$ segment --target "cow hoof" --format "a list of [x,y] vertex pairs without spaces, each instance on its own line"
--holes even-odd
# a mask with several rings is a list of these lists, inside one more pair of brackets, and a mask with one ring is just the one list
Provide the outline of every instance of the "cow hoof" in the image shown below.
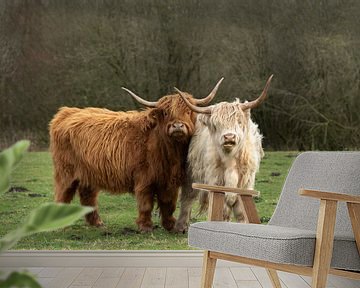
[[104,227],[105,226],[103,222],[102,221],[98,221],[97,224],[96,222],[94,226],[97,227]]
[[185,224],[176,223],[176,224],[173,229],[173,232],[176,233],[183,234],[187,233],[188,228],[189,227]]
[[162,226],[168,231],[173,231],[174,229],[175,224],[176,220],[174,217],[171,217],[167,219],[162,221]]
[[139,226],[139,229],[141,233],[148,233],[153,231],[153,228],[150,226]]
[[93,226],[99,228],[104,226],[104,223],[101,221],[95,221],[97,222],[87,223],[91,226]]
[[105,226],[104,225],[104,223],[99,219],[92,221],[87,221],[90,226],[99,227]]
[[148,233],[153,231],[153,225],[151,221],[141,221],[143,222],[138,221],[137,223],[139,231],[142,233]]

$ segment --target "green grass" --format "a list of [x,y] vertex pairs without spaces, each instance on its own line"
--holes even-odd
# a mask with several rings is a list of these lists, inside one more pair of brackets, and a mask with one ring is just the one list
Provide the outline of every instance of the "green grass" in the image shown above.
[[[105,224],[103,228],[96,228],[86,225],[83,219],[77,221],[75,225],[58,231],[38,234],[24,238],[17,245],[14,249],[44,249],[48,250],[79,249],[89,249],[120,250],[131,249],[168,250],[189,249],[187,242],[187,235],[181,235],[168,233],[160,226],[158,216],[153,216],[155,228],[153,233],[142,234],[138,232],[135,222],[137,215],[136,201],[131,194],[117,195],[110,195],[106,193],[100,193],[99,200],[99,212]],[[53,201],[53,186],[51,158],[49,152],[29,152],[14,171],[11,186],[25,188],[29,191],[17,192],[10,192],[0,195],[0,237],[18,226],[30,212],[34,208],[42,203]],[[267,152],[261,164],[260,171],[257,175],[256,188],[261,194],[256,203],[262,222],[267,222],[271,216],[275,207],[283,184],[289,168],[297,152]],[[192,222],[204,220],[205,216],[194,218]],[[78,196],[73,202],[79,203]],[[193,215],[197,215],[194,207]]]

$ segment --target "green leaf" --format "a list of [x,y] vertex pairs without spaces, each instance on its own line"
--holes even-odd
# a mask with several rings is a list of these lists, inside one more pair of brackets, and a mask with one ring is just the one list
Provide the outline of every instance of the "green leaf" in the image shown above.
[[22,238],[26,235],[26,233],[23,229],[22,227],[20,228],[19,228],[10,232],[0,239],[0,252],[3,251],[10,249],[13,246]]
[[15,230],[10,232],[0,239],[0,251],[3,251],[9,249],[13,246],[22,238],[29,235],[40,232],[50,231],[68,226],[72,224],[77,220],[86,214],[93,211],[93,208],[84,206],[64,204],[49,203],[45,203],[36,209],[32,211],[26,221],[22,226]]
[[26,140],[23,140],[18,142],[9,148],[4,150],[0,153],[0,193],[6,192],[9,188],[10,184],[10,174],[12,170],[19,162],[28,148],[30,144],[30,142]]
[[93,208],[84,206],[66,204],[50,203],[45,203],[36,209],[32,211],[29,217],[24,226],[24,230],[28,233],[34,233],[53,230],[71,225],[77,220],[88,213],[93,211]]
[[0,288],[4,288],[17,287],[22,288],[20,287],[37,288],[41,288],[40,284],[34,279],[32,275],[26,272],[12,272],[8,277],[8,278],[4,280],[0,280]]

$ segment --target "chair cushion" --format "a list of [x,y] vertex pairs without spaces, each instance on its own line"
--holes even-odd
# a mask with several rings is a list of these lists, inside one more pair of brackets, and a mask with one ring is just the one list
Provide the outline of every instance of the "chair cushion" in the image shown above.
[[[272,225],[246,224],[226,222],[198,222],[190,226],[188,236],[189,245],[197,248],[255,259],[278,263],[308,266],[312,266],[313,262],[316,235],[313,231],[294,228],[283,227]],[[331,267],[336,268],[356,271],[360,271],[360,259],[354,238],[337,235],[335,237],[332,262]]]

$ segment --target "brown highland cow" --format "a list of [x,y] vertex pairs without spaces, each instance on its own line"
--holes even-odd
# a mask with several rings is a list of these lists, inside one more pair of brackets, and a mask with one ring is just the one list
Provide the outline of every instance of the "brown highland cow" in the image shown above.
[[[146,232],[152,230],[151,214],[156,200],[159,206],[162,226],[168,230],[172,230],[176,219],[172,216],[176,206],[179,188],[185,178],[185,165],[190,138],[193,134],[196,115],[187,105],[179,95],[167,95],[155,102],[146,101],[123,87],[135,99],[142,104],[150,108],[143,111],[116,112],[105,109],[95,108],[87,108],[83,109],[64,107],[59,110],[50,123],[50,145],[54,166],[55,190],[55,198],[57,202],[70,203],[78,190],[81,204],[95,207],[94,211],[86,216],[87,221],[90,225],[101,226],[102,222],[97,211],[97,197],[100,190],[106,190],[111,193],[116,194],[127,192],[135,194],[138,210],[138,217],[136,222],[140,230]],[[186,94],[187,99],[194,105],[205,105],[213,99],[220,84],[221,79],[211,93],[205,99],[195,99],[190,94]]]

